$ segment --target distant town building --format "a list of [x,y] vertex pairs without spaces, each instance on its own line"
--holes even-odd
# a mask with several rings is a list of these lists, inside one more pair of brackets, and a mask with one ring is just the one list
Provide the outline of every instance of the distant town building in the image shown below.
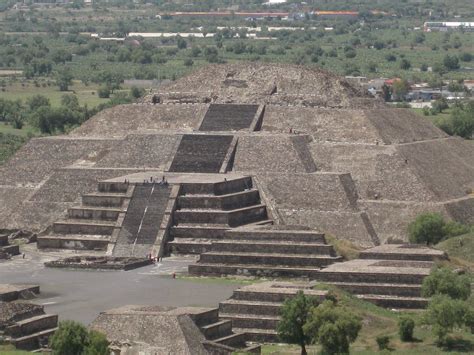
[[459,31],[463,30],[465,31],[474,32],[474,22],[425,22],[424,25],[424,32],[441,31],[445,32],[450,31]]

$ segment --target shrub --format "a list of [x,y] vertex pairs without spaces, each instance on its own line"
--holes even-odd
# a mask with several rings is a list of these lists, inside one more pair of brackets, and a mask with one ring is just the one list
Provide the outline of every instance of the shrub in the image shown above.
[[101,98],[109,98],[110,96],[110,90],[107,86],[103,86],[99,88],[97,92],[98,92],[98,96]]
[[390,340],[388,336],[378,336],[376,339],[376,341],[378,345],[379,350],[384,350],[389,348],[389,344]]
[[425,297],[431,297],[437,295],[446,295],[454,299],[459,299],[464,300],[468,299],[471,293],[470,281],[468,275],[459,275],[447,268],[437,268],[427,277],[423,280],[422,291],[422,295]]
[[443,239],[445,235],[443,230],[445,223],[443,217],[438,213],[425,213],[420,215],[411,223],[410,223],[408,228],[409,234],[409,238],[410,242],[415,243],[425,243],[428,245],[437,243]]
[[399,319],[398,327],[399,325],[399,332],[400,338],[401,340],[406,342],[414,340],[413,339],[413,331],[414,333],[415,324],[414,320],[408,317],[404,316]]

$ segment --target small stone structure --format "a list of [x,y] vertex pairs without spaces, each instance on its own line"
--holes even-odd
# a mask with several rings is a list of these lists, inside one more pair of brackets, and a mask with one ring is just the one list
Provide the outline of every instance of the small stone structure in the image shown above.
[[45,314],[43,306],[34,304],[14,301],[27,293],[39,294],[39,286],[31,285],[6,285],[4,284],[0,286],[0,299],[8,302],[0,302],[0,332],[2,332],[6,341],[14,345],[16,348],[24,350],[37,350],[48,345],[48,338],[56,331],[58,322],[58,315]]
[[74,256],[44,263],[46,267],[61,268],[84,269],[97,270],[130,270],[152,264],[152,260],[149,258],[139,258],[119,257],[97,256]]
[[174,354],[187,354],[191,355],[198,354],[230,354],[237,351],[260,353],[260,345],[246,345],[246,335],[242,333],[233,333],[231,321],[219,321],[217,309],[190,307],[177,308],[173,307],[149,306],[126,306],[101,313],[92,323],[90,327],[105,334],[112,343],[114,352],[137,353],[141,351],[145,353]]
[[19,249],[19,245],[15,244],[11,245],[9,241],[9,234],[0,234],[0,259],[6,259],[12,256],[17,255],[20,253]]
[[40,288],[38,285],[16,284],[0,284],[0,302],[7,302],[14,301],[20,299],[29,299],[33,298],[40,293]]

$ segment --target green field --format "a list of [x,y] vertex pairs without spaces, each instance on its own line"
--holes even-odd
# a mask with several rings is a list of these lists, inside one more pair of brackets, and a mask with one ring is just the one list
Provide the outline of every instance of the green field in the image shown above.
[[65,92],[59,91],[56,85],[36,87],[32,81],[27,81],[23,84],[16,82],[10,85],[6,86],[6,91],[0,93],[0,97],[5,99],[14,100],[21,99],[24,103],[27,98],[40,94],[45,96],[49,99],[52,106],[56,107],[60,106],[61,97],[66,94],[74,94],[78,97],[80,105],[84,105],[86,104],[91,108],[108,101],[108,99],[99,98],[97,94],[98,85],[93,85],[85,86],[81,81],[73,81],[73,85],[69,86],[69,91]]

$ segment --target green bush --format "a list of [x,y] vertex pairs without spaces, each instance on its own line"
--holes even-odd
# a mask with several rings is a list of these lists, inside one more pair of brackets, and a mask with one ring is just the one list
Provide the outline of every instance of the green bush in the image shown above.
[[378,345],[379,350],[384,350],[389,348],[389,344],[390,340],[388,336],[379,336],[375,338]]
[[445,225],[445,222],[441,214],[437,213],[425,213],[420,215],[410,224],[408,228],[409,234],[409,238],[410,242],[422,244],[423,243],[428,245],[437,243],[443,239],[445,235],[443,229]]
[[413,339],[413,334],[415,326],[415,324],[414,320],[408,317],[404,316],[402,316],[399,320],[398,327],[399,325],[399,332],[400,338],[401,340],[406,342],[414,340]]
[[72,321],[63,321],[59,323],[59,328],[50,339],[50,344],[53,355],[107,355],[110,353],[108,349],[109,343],[103,334],[93,330],[88,331],[86,327],[80,323]]
[[98,96],[101,98],[109,98],[111,93],[109,87],[105,86],[103,86],[98,89]]
[[423,280],[422,289],[422,295],[425,297],[431,297],[437,295],[446,295],[454,299],[459,299],[464,300],[468,299],[471,293],[471,288],[469,276],[465,275],[459,275],[447,268],[437,268],[428,276]]

